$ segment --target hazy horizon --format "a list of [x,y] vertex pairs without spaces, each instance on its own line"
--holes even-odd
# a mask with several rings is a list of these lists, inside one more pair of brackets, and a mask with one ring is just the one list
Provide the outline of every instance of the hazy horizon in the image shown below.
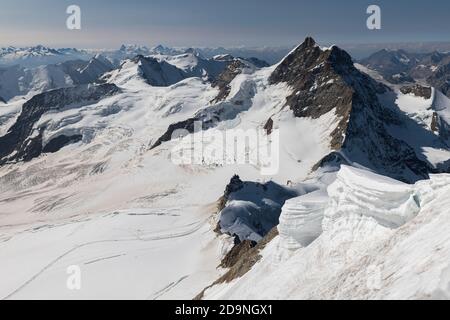
[[[325,44],[389,44],[413,42],[449,42],[450,26],[446,21],[450,3],[443,0],[435,0],[433,7],[423,2],[401,0],[394,2],[385,0],[379,1],[349,0],[344,3],[328,0],[311,1],[301,0],[281,0],[276,3],[272,2],[252,0],[243,1],[231,0],[225,3],[202,0],[178,1],[151,0],[153,1],[131,0],[126,3],[116,0],[107,1],[103,0],[95,1],[80,0],[76,1],[44,0],[38,2],[30,0],[3,1],[0,7],[0,46],[15,46],[20,47],[40,44],[52,47],[70,47],[100,49],[104,48],[113,49],[124,43],[129,43],[150,46],[161,44],[177,47],[239,47],[290,47],[300,42],[308,35],[313,36],[319,42]],[[366,26],[367,15],[366,10],[370,4],[380,5],[382,12],[382,30],[368,30]],[[65,23],[68,16],[65,9],[72,4],[80,6],[82,14],[82,30],[68,30]]]

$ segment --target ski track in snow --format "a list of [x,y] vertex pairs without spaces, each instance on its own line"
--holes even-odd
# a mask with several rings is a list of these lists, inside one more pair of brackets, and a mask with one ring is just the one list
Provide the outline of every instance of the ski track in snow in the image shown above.
[[[141,242],[156,241],[186,237],[198,231],[207,221],[198,221],[179,228],[182,229],[188,229],[180,232],[175,232],[171,229],[164,230],[159,234],[149,236],[143,235],[138,235],[134,238],[115,239],[94,241],[80,244],[66,251],[55,258],[24,283],[1,299],[6,300],[11,298],[22,290],[58,262],[80,249],[99,244],[109,243],[128,242],[140,241]],[[120,257],[127,254],[121,254],[108,257],[94,259],[85,263],[87,265],[102,261]],[[159,295],[162,295],[166,293],[187,277],[184,277],[174,284],[169,286]],[[40,229],[47,226],[41,226]]]
[[167,293],[171,290],[175,288],[176,286],[189,277],[190,276],[185,276],[174,282],[173,282],[168,285],[159,291],[153,294],[147,299],[145,300],[156,300]]

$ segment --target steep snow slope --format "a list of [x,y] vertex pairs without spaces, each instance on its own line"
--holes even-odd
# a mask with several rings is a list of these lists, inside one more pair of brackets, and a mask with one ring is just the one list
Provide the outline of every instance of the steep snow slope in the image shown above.
[[54,89],[68,87],[80,84],[86,84],[95,82],[100,76],[107,72],[111,71],[114,67],[107,59],[100,55],[98,55],[87,61],[79,60],[67,61],[62,63],[45,65],[33,68],[27,68],[17,65],[10,67],[0,68],[0,94],[5,100],[17,99],[23,96],[30,98],[37,94]]
[[392,134],[406,142],[415,149],[416,154],[423,160],[428,162],[434,168],[442,169],[448,172],[448,165],[447,163],[450,158],[449,139],[450,129],[450,119],[449,115],[450,111],[450,100],[440,92],[431,87],[431,96],[429,99],[411,94],[404,94],[399,91],[397,92],[396,105],[406,114],[408,118],[414,120],[406,122],[402,127],[388,127]]
[[15,66],[4,69],[0,69],[0,93],[7,101],[18,96],[28,95],[31,97],[36,94],[53,88],[69,86],[73,84],[72,80],[66,75],[62,69],[54,65],[49,65],[47,66],[42,66],[32,69],[27,69],[19,66]]
[[194,53],[185,53],[185,54],[173,56],[166,56],[165,58],[167,62],[171,64],[184,71],[187,75],[187,77],[208,77],[214,79],[224,70],[233,59],[227,60],[205,59]]
[[[208,289],[205,294],[206,299],[411,299],[450,298],[449,260],[450,252],[449,220],[447,216],[449,204],[448,198],[450,175],[432,176],[430,180],[420,182],[415,185],[408,185],[371,173],[344,166],[338,174],[337,179],[328,189],[328,202],[315,197],[301,197],[285,205],[280,226],[281,235],[273,240],[261,253],[262,259],[244,277]],[[323,231],[311,242],[311,230],[315,230],[317,211],[326,214],[322,224]],[[292,217],[293,209],[303,213]]]
[[0,137],[4,136],[7,132],[10,127],[14,124],[21,111],[22,106],[25,102],[24,100],[20,100],[13,103],[6,103],[1,105],[0,108]]

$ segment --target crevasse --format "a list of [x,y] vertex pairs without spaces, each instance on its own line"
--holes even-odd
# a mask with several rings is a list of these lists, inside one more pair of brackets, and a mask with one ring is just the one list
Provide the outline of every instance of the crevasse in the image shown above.
[[319,191],[292,199],[286,202],[282,210],[279,227],[280,237],[280,244],[284,249],[295,250],[307,246],[317,238],[325,230],[331,229],[337,219],[344,216],[361,217],[368,217],[374,219],[378,224],[391,229],[398,228],[415,217],[420,212],[420,199],[427,194],[420,183],[413,185],[407,184],[357,168],[346,166],[342,166],[334,182],[324,191]]

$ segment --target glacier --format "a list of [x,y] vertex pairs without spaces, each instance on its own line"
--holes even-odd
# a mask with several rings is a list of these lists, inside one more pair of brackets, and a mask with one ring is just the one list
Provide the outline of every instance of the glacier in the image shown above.
[[[45,88],[9,99],[0,104],[0,141],[5,145],[0,177],[0,299],[192,299],[206,288],[205,299],[380,299],[449,298],[448,173],[449,152],[447,130],[449,121],[450,99],[434,91],[429,99],[402,92],[398,87],[384,83],[363,67],[354,68],[351,59],[337,48],[322,49],[310,38],[305,45],[297,47],[279,64],[267,66],[225,56],[205,59],[193,52],[170,53],[162,47],[148,57],[146,48],[124,47],[123,51],[132,56],[117,64],[100,56],[83,64],[82,74],[98,78],[93,83],[80,85],[63,81],[50,91]],[[263,177],[258,166],[214,161],[212,156],[201,163],[173,162],[173,149],[181,149],[183,157],[192,151],[191,139],[203,135],[205,147],[211,147],[210,138],[229,130],[265,130],[267,123],[280,132],[279,172]],[[252,250],[254,262],[243,276],[217,283],[229,270],[219,266],[240,240],[259,243]],[[170,139],[171,128],[189,126],[194,118],[204,120],[203,132],[190,132],[185,138]],[[66,289],[67,268],[75,265],[82,269],[82,290],[74,291]],[[227,198],[226,204],[218,200],[234,175],[241,177],[247,187]],[[37,77],[36,83],[47,85],[49,77]],[[358,90],[358,102],[353,104],[353,91]],[[296,115],[290,102],[299,103]],[[135,56],[133,50],[141,51],[147,56]],[[308,105],[302,103],[301,96],[308,97]],[[13,136],[20,144],[8,144]]]
[[304,299],[446,299],[450,298],[449,273],[450,236],[447,231],[450,223],[448,217],[450,175],[433,175],[431,179],[408,185],[364,170],[343,166],[336,179],[328,188],[326,193],[318,192],[288,200],[283,209],[279,227],[280,235],[261,251],[262,259],[245,275],[228,283],[223,283],[206,290],[205,299]]

